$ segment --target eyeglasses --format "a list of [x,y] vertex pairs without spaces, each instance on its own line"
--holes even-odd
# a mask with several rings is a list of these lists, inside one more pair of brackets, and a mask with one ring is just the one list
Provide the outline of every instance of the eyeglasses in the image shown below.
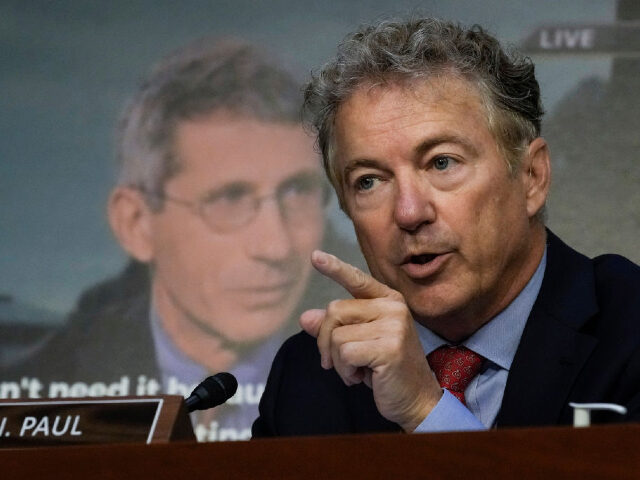
[[187,208],[200,217],[210,229],[219,233],[224,233],[233,231],[249,224],[257,215],[262,205],[265,201],[273,199],[277,202],[283,220],[288,224],[298,226],[320,221],[329,198],[329,190],[327,185],[319,174],[305,174],[295,176],[284,181],[271,193],[260,196],[256,193],[253,185],[245,182],[234,182],[210,193],[199,200],[191,201],[174,197],[163,192],[152,192],[140,187],[136,188],[146,195],[167,201]]

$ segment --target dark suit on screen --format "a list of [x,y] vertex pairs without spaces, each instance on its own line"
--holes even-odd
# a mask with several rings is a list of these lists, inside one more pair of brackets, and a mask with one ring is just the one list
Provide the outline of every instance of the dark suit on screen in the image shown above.
[[[628,407],[628,415],[606,414],[594,415],[594,422],[640,421],[640,267],[618,255],[604,255],[590,259],[570,248],[548,231],[547,265],[541,289],[531,312],[511,367],[500,411],[496,420],[497,427],[572,424],[573,414],[569,402],[612,402]],[[325,371],[321,367],[315,339],[304,333],[299,333],[285,343],[276,357],[260,406],[260,416],[253,425],[253,436],[328,434],[366,432],[399,431],[399,426],[384,419],[376,409],[371,390],[363,384],[346,388],[334,370]]]

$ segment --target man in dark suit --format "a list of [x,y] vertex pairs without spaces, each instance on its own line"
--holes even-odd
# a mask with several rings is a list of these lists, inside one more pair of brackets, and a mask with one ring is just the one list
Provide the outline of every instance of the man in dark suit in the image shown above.
[[353,299],[331,301],[326,308],[304,312],[299,321],[305,331],[287,341],[276,356],[252,434],[258,436],[401,430],[407,432],[480,429],[518,425],[570,424],[570,402],[611,402],[627,408],[625,416],[605,412],[601,421],[640,419],[640,268],[622,257],[607,255],[591,260],[571,249],[544,227],[544,209],[551,177],[549,149],[540,134],[542,107],[533,65],[528,59],[505,53],[497,41],[479,27],[468,29],[440,20],[421,19],[362,28],[343,43],[336,60],[323,68],[306,89],[306,105],[312,115],[328,175],[354,227],[372,276],[325,252],[315,251],[311,260],[316,269],[348,290]]

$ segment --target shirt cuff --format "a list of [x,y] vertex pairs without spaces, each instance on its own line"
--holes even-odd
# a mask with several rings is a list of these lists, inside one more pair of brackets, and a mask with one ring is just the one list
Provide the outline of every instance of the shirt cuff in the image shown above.
[[444,391],[441,398],[434,408],[416,429],[413,433],[441,432],[448,431],[463,431],[486,430],[487,428],[452,394],[447,389],[443,389]]

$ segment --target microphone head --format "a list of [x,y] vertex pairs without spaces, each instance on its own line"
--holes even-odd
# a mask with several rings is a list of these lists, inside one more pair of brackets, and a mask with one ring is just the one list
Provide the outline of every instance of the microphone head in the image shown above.
[[209,409],[223,403],[234,395],[237,389],[238,384],[236,378],[231,374],[226,372],[222,372],[208,377],[199,384],[185,401],[188,411]]

